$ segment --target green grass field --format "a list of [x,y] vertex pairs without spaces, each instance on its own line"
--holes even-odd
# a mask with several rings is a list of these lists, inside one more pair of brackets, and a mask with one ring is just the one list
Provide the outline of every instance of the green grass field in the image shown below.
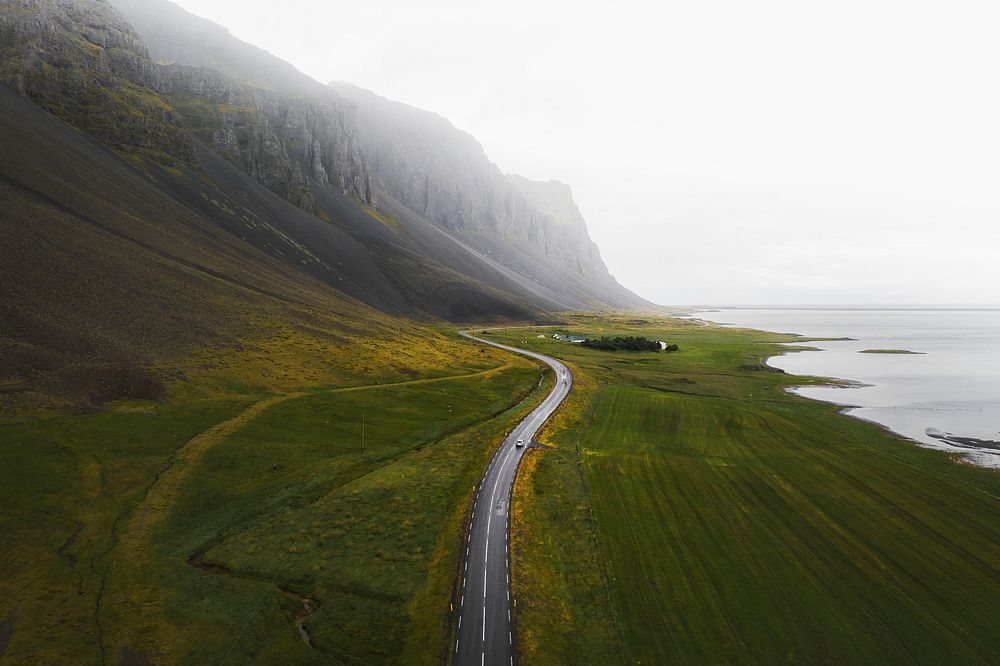
[[356,342],[278,328],[267,338],[245,341],[236,348],[197,353],[163,402],[124,401],[91,414],[32,413],[0,422],[0,533],[3,537],[4,573],[0,580],[0,657],[2,663],[434,663],[445,654],[450,630],[449,609],[468,499],[500,437],[543,395],[542,371],[532,363],[505,353],[484,350],[431,329],[409,329],[405,338],[394,343],[358,332]]
[[[36,411],[0,422],[0,522],[5,570],[0,580],[0,659],[5,663],[438,663],[446,658],[452,630],[449,613],[469,500],[494,446],[549,387],[538,368],[524,359],[471,345],[432,329],[409,329],[402,344],[356,332],[335,337],[276,327],[265,337],[194,355],[163,401],[123,401],[86,415]],[[762,360],[791,338],[670,321],[579,317],[571,333],[636,334],[680,344],[677,353],[600,352],[517,331],[490,334],[566,359],[576,370],[577,386],[540,439],[554,448],[528,451],[515,494],[511,556],[519,650],[525,663],[989,663],[1000,650],[995,598],[1000,597],[1000,474],[974,469],[783,390],[789,385],[819,381],[768,371]]]
[[514,580],[521,649],[527,663],[991,663],[1000,652],[1000,625],[995,603],[1000,596],[1000,474],[955,463],[946,454],[917,447],[864,422],[839,415],[835,407],[786,394],[785,386],[815,381],[764,370],[761,361],[788,337],[667,321],[631,322],[584,318],[568,331],[579,334],[637,334],[680,344],[677,354],[601,352],[537,337],[523,330],[503,336],[572,362],[579,380],[571,398],[541,438],[557,450],[534,450],[520,477],[515,495]]

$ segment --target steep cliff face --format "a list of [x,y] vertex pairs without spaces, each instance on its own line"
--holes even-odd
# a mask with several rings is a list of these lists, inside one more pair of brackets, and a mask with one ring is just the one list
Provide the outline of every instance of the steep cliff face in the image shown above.
[[551,232],[555,230],[548,219],[532,208],[518,190],[487,157],[482,147],[473,137],[457,129],[448,121],[440,116],[380,97],[350,84],[332,83],[332,87],[357,105],[359,127],[366,157],[379,181],[394,198],[432,222],[454,232],[495,234],[515,243],[548,249],[558,242]]
[[169,74],[159,87],[195,133],[227,159],[294,204],[326,219],[317,188],[334,187],[363,203],[388,212],[396,202],[470,246],[499,267],[565,296],[561,301],[573,307],[612,305],[624,307],[645,303],[619,285],[608,272],[570,196],[556,215],[542,205],[549,197],[524,182],[510,180],[487,158],[480,143],[440,116],[387,100],[349,84],[321,85],[270,54],[237,39],[220,26],[192,15],[167,0],[111,0],[125,15],[149,47],[151,55]]
[[[247,284],[246,274],[268,266],[253,288],[270,294],[266,274],[277,267],[291,278],[350,297],[390,313],[468,321],[538,318],[557,301],[524,286],[450,240],[415,225],[385,217],[370,206],[368,172],[355,138],[354,107],[321,84],[295,87],[260,87],[204,67],[152,62],[139,36],[113,7],[101,0],[26,0],[0,4],[0,46],[5,99],[19,95],[36,103],[9,106],[25,112],[7,122],[3,139],[15,141],[0,151],[0,183],[16,188],[11,208],[28,210],[35,198],[51,199],[53,210],[81,208],[63,195],[64,190],[97,201],[79,218],[99,231],[77,267],[51,257],[53,247],[33,244],[29,230],[0,244],[0,264],[9,268],[25,257],[47,257],[26,263],[52,272],[50,283],[79,281],[84,272],[99,274],[110,260],[100,244],[100,230],[131,243],[133,231],[141,228],[163,238],[177,238],[182,221],[195,215],[195,238],[208,243],[206,264],[227,253],[238,276],[214,266],[205,270],[224,282]],[[128,253],[129,277],[115,279],[115,285],[140,284],[163,251],[144,238],[135,245],[151,248],[151,255]],[[98,313],[93,301],[106,298],[105,309],[122,309],[118,292],[96,290],[76,321]],[[12,322],[9,306],[29,315],[41,307],[37,298],[23,294],[4,302],[6,323]],[[70,318],[65,298],[59,307],[45,309],[46,327]],[[172,292],[161,301],[182,311],[190,304]],[[185,266],[194,260],[184,243],[174,253]],[[75,158],[59,157],[68,137],[74,138]],[[94,138],[128,159],[128,165],[100,149]],[[265,74],[292,68],[277,61]],[[59,135],[40,160],[42,143]],[[38,108],[53,112],[77,133]],[[142,197],[124,197],[122,192],[144,192]],[[45,179],[49,173],[62,178],[54,184]],[[83,164],[100,163],[93,174]],[[31,227],[24,217],[21,232]]]
[[327,87],[299,71],[295,67],[264,50],[242,41],[231,35],[225,27],[194,15],[169,0],[110,0],[111,4],[119,10],[142,38],[155,61],[162,64],[176,63],[212,69],[239,83],[285,95],[311,96],[338,99]]
[[533,208],[546,217],[545,226],[558,236],[560,242],[549,250],[558,255],[562,263],[572,268],[582,275],[600,279],[607,276],[608,271],[600,255],[598,247],[590,238],[585,221],[573,197],[571,188],[567,185],[554,180],[545,182],[533,181],[517,175],[508,175],[508,179]]
[[395,102],[347,83],[334,82],[329,85],[357,105],[361,143],[374,178],[391,196],[432,223],[446,229],[478,249],[488,252],[507,266],[533,276],[541,270],[540,263],[550,270],[546,280],[572,286],[578,299],[624,307],[646,303],[614,281],[588,235],[585,224],[566,186],[532,183],[524,179],[506,177],[488,158],[479,142],[438,115]]
[[11,0],[0,4],[0,79],[38,105],[125,156],[167,196],[200,213],[238,245],[248,245],[290,269],[386,311],[466,321],[504,317],[513,319],[540,318],[545,311],[632,306],[643,302],[614,281],[607,271],[566,188],[506,178],[486,157],[479,143],[436,115],[400,105],[346,85],[342,94],[313,80],[273,56],[233,38],[225,29],[193,16],[166,0]]
[[157,70],[141,40],[118,12],[101,0],[66,2],[55,0],[10,0],[0,3],[0,48],[3,52],[0,79],[51,113],[94,136],[107,145],[122,152],[142,154],[163,163],[194,161],[194,143],[174,111],[156,91]]
[[316,212],[314,187],[333,187],[366,203],[371,203],[368,168],[356,143],[353,107],[327,99],[287,97],[235,81],[213,70],[173,64],[159,68],[158,88],[183,119],[192,132],[226,159],[290,202],[312,213]]
[[314,187],[333,187],[365,203],[372,203],[368,168],[358,144],[353,105],[280,59],[237,39],[223,27],[190,14],[173,3],[160,0],[112,0],[148,46],[150,55],[161,66],[159,86],[195,133],[227,159],[294,204],[316,214]]
[[274,192],[307,211],[315,213],[314,187],[332,187],[370,204],[369,172],[357,143],[353,108],[317,83],[309,95],[292,94],[241,83],[208,68],[154,63],[142,38],[116,8],[102,0],[17,0],[0,4],[0,41],[5,53],[0,79],[54,114],[121,152],[141,154],[168,165],[196,162],[193,134]]

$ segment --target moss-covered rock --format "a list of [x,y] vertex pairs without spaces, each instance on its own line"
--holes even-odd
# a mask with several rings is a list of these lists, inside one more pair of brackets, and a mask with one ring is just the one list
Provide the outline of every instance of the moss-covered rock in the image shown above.
[[106,145],[121,152],[142,154],[162,163],[194,162],[194,143],[174,110],[155,90],[156,68],[140,39],[116,10],[101,0],[80,0],[70,3],[51,0],[14,0],[0,5],[0,44],[4,57],[0,69],[0,79],[66,122],[92,135]]
[[315,212],[315,203],[311,188],[313,183],[323,187],[333,187],[367,204],[372,202],[368,168],[356,145],[355,126],[352,108],[323,95],[306,97],[293,96],[239,82],[208,68],[172,64],[161,67],[159,89],[182,116],[187,127],[223,157],[290,202],[310,212]]

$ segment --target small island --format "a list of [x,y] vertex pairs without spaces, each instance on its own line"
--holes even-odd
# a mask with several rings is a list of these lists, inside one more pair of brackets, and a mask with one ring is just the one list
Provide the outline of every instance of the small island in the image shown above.
[[916,355],[921,355],[925,352],[918,352],[900,349],[866,349],[859,351],[859,353],[876,354],[893,354]]

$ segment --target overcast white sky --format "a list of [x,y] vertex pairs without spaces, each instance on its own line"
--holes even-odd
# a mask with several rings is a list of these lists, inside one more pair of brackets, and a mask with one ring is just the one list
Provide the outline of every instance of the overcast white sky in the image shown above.
[[477,138],[502,170],[541,180],[555,179],[569,183],[613,274],[644,297],[666,304],[843,303],[1000,303],[1000,2],[701,0],[608,3],[552,0],[178,0],[186,9],[227,26],[234,35],[275,53],[322,82],[346,80],[388,97],[439,113]]

